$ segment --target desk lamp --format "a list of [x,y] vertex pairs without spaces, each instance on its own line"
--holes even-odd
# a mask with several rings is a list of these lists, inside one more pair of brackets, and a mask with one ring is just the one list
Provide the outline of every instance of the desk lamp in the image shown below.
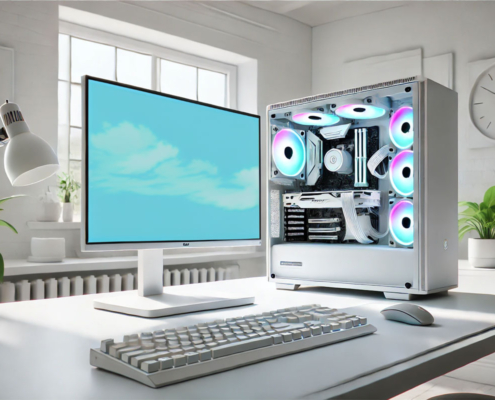
[[0,107],[0,113],[4,127],[0,129],[0,147],[7,145],[5,153],[4,166],[7,176],[13,186],[24,186],[33,184],[41,181],[51,176],[57,172],[59,168],[59,164],[57,156],[48,143],[38,136],[34,135],[30,130],[17,104],[7,102]]

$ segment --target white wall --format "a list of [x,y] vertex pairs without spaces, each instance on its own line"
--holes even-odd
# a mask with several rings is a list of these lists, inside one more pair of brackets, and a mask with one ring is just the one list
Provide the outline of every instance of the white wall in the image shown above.
[[[152,29],[219,48],[257,60],[257,87],[250,93],[257,93],[257,109],[262,118],[262,131],[264,132],[266,106],[273,103],[309,95],[311,91],[311,28],[288,18],[239,3],[219,2],[205,4],[194,2],[142,2],[130,3],[108,2],[68,2],[64,3],[46,2],[1,2],[0,7],[0,46],[14,47],[16,51],[16,79],[19,95],[16,99],[33,131],[41,135],[56,149],[57,132],[57,60],[58,4]],[[0,250],[6,258],[25,258],[29,253],[29,240],[32,235],[41,236],[40,231],[29,231],[25,222],[36,218],[36,202],[33,198],[5,204],[9,210],[2,215],[19,229],[19,236],[12,235],[5,229],[0,230]],[[18,193],[41,194],[47,184],[42,183],[29,188],[13,191],[2,168],[0,168],[0,196]],[[73,232],[56,231],[53,236],[66,236],[69,243],[68,254],[73,254],[73,247],[78,244]],[[252,109],[254,105],[250,99],[243,101],[242,93],[238,105],[245,109]],[[239,89],[248,90],[249,79],[241,79]],[[248,71],[253,77],[251,65],[246,65],[238,69]],[[4,150],[0,150],[0,160],[3,164]],[[43,232],[42,236],[50,236],[52,232]]]
[[[418,48],[422,48],[424,58],[450,52],[454,52],[454,88],[459,94],[459,199],[471,201],[481,201],[483,194],[488,187],[495,185],[495,147],[472,150],[467,148],[467,139],[469,117],[468,108],[469,89],[468,76],[468,62],[495,57],[495,25],[492,20],[495,15],[495,3],[487,2],[414,2],[400,7],[371,14],[347,19],[320,26],[313,29],[313,93],[328,92],[343,89],[341,79],[344,63],[359,59]],[[459,258],[467,258],[466,239],[460,246]]]
[[[49,2],[0,2],[0,46],[13,48],[15,52],[15,97],[14,101],[18,103],[31,130],[46,140],[52,147],[57,148],[57,92],[58,56],[58,4]],[[16,194],[26,194],[32,197],[12,200],[1,205],[5,211],[0,211],[0,219],[4,219],[13,224],[19,231],[18,236],[4,227],[0,227],[0,252],[7,258],[20,258],[28,255],[28,245],[31,235],[26,225],[26,221],[35,220],[38,212],[37,196],[43,192],[48,184],[56,184],[56,178],[24,188],[13,188],[7,178],[3,168],[3,159],[5,148],[0,148],[0,198]],[[0,99],[2,104],[6,99]]]

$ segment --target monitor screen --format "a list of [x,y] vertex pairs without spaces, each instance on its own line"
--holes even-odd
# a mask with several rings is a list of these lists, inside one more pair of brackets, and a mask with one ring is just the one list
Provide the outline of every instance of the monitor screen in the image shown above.
[[185,99],[93,78],[86,77],[85,126],[85,214],[86,244],[162,242],[235,241],[260,239],[260,125],[259,116],[244,113]]

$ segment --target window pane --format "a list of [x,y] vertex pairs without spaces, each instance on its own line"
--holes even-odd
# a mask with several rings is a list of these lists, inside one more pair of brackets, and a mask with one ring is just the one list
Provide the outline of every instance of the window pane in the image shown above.
[[68,81],[70,73],[70,38],[68,35],[60,34],[59,35],[59,79]]
[[58,81],[58,123],[62,125],[69,125],[69,82]]
[[117,49],[117,80],[120,82],[145,88],[151,89],[152,81],[152,57],[150,56],[137,53],[120,49]]
[[[77,182],[81,184],[81,162],[79,161],[70,161],[70,168],[69,170],[72,175]],[[73,219],[77,221],[80,220],[80,201],[81,191],[80,189],[76,192],[76,196],[72,201],[74,205],[74,216],[76,217]]]
[[70,157],[68,157],[72,160],[81,160],[81,146],[82,148],[81,139],[81,129],[77,128],[71,128],[70,131],[70,143],[69,141],[70,149],[70,153],[69,151]]
[[69,153],[69,129],[68,125],[58,125],[58,146],[57,150],[60,167],[60,173],[68,173],[69,163],[68,159]]
[[161,60],[161,71],[160,81],[161,85],[160,87],[162,92],[195,100],[197,100],[197,68],[165,60]]
[[81,126],[81,101],[82,103],[81,94],[81,86],[73,84],[71,86],[71,94],[70,99],[71,97],[70,112],[70,124],[76,126]]
[[89,75],[106,79],[115,80],[115,47],[79,39],[75,38],[72,38],[71,45],[71,55],[72,59],[71,70],[71,78],[72,82],[81,83],[81,76],[85,75]]
[[226,105],[226,75],[224,74],[201,69],[198,70],[198,100],[204,102],[225,107]]

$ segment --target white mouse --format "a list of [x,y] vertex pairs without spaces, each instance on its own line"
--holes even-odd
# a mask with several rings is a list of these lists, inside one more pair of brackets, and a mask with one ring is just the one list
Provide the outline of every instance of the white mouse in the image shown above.
[[434,318],[428,311],[421,307],[417,305],[408,303],[400,303],[383,309],[381,312],[386,319],[396,321],[413,325],[418,325],[425,326],[430,325],[434,322]]

